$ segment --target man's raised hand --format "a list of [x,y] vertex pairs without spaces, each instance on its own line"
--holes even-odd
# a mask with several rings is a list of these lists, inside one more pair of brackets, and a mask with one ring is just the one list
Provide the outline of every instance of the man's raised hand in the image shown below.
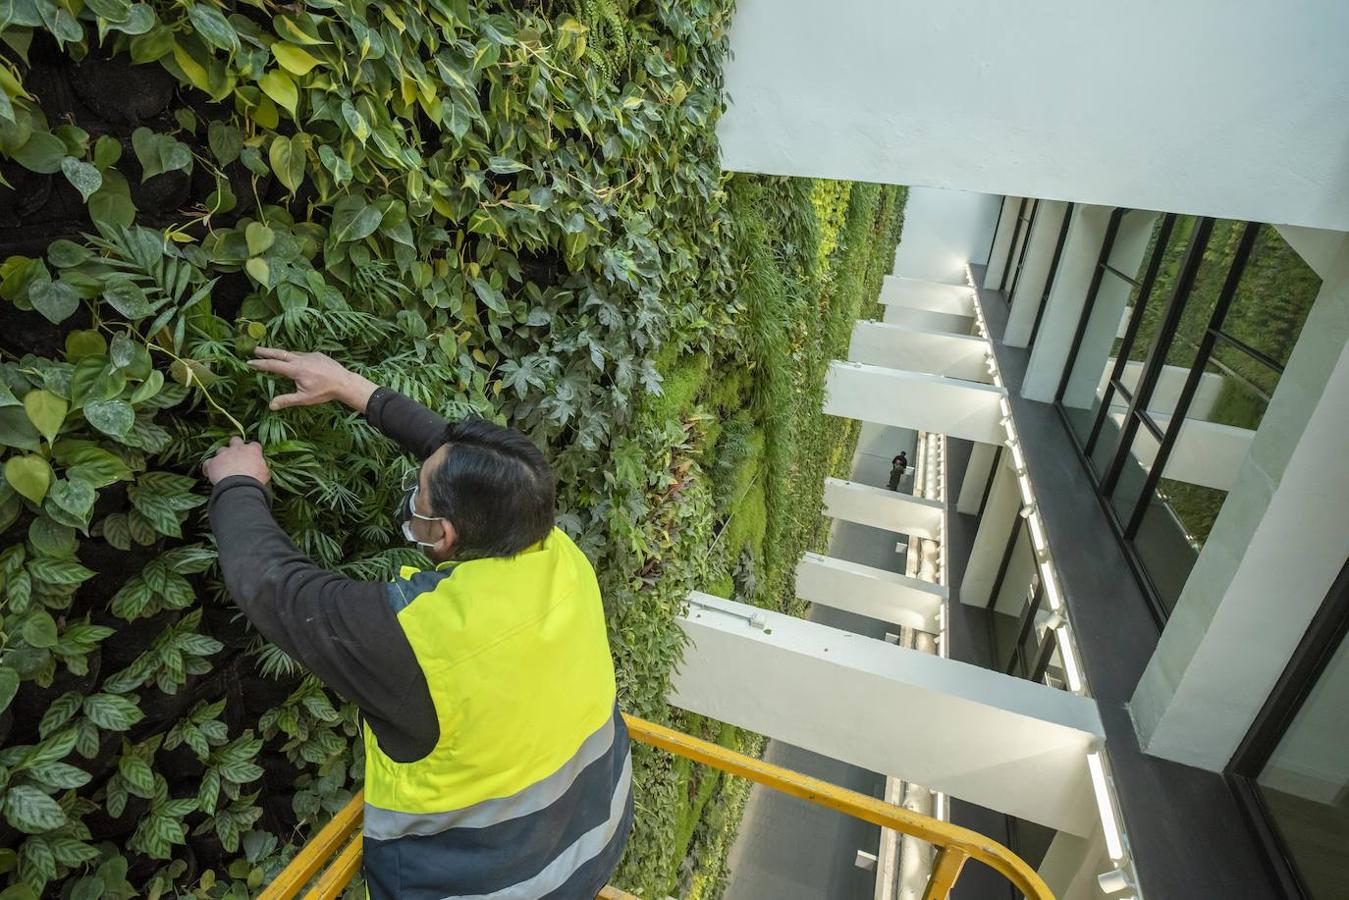
[[203,472],[213,485],[229,477],[236,475],[245,475],[265,484],[270,480],[270,470],[264,458],[260,444],[253,442],[246,443],[238,437],[233,437],[228,445],[218,450],[215,455],[203,463]]
[[296,386],[293,392],[276,396],[270,402],[270,409],[278,410],[290,407],[314,405],[336,399],[363,413],[370,396],[377,387],[374,383],[348,369],[324,354],[316,352],[294,352],[281,349],[258,346],[254,351],[256,358],[248,362],[255,369],[291,379]]

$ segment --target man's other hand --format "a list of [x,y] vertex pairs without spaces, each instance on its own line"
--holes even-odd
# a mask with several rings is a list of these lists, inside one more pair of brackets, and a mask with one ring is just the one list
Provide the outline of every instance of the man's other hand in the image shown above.
[[261,445],[255,442],[245,443],[238,437],[233,437],[227,447],[222,447],[214,456],[203,463],[203,472],[213,485],[228,477],[236,475],[245,475],[251,477],[264,484],[270,481],[270,472],[263,455]]
[[324,354],[316,352],[296,352],[260,346],[254,350],[256,358],[248,362],[255,369],[289,378],[296,384],[293,392],[276,396],[270,402],[270,409],[278,410],[290,407],[314,405],[336,399],[358,411],[364,412],[369,398],[376,388],[374,383],[348,369]]

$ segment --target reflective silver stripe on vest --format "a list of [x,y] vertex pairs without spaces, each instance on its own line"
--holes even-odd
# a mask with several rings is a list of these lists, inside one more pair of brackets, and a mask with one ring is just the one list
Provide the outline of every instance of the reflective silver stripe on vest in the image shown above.
[[461,809],[432,813],[407,813],[384,809],[366,803],[363,832],[368,839],[389,840],[410,836],[427,836],[462,827],[481,828],[535,813],[547,808],[562,796],[586,767],[610,751],[615,733],[615,719],[611,714],[599,729],[587,737],[577,752],[554,773],[509,797],[488,799]]
[[488,894],[447,896],[444,900],[534,900],[562,887],[577,869],[604,851],[622,824],[631,787],[632,761],[628,753],[620,777],[612,796],[609,817],[607,821],[583,834],[537,875],[503,889]]

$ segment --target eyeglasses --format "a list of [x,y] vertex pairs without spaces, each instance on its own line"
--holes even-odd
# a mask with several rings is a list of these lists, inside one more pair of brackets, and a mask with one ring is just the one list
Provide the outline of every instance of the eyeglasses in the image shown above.
[[420,469],[413,468],[407,470],[403,475],[401,481],[401,490],[405,493],[414,489],[419,486],[420,473]]

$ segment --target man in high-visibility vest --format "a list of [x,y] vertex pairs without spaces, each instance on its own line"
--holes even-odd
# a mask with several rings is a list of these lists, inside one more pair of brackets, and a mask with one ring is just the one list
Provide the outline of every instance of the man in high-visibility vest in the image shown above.
[[209,510],[225,584],[240,608],[263,634],[363,712],[365,757],[364,867],[370,898],[594,898],[618,863],[633,819],[629,738],[617,708],[615,679],[597,581],[590,562],[554,523],[555,479],[541,452],[521,434],[477,419],[450,423],[420,404],[355,374],[323,354],[257,348],[254,368],[294,380],[295,390],[272,400],[273,410],[337,400],[350,406],[421,461],[399,508],[403,534],[437,564],[424,571],[405,569],[390,583],[359,581],[322,569],[300,552],[272,518],[268,485],[270,473],[259,445],[235,439],[203,465],[214,487]]

